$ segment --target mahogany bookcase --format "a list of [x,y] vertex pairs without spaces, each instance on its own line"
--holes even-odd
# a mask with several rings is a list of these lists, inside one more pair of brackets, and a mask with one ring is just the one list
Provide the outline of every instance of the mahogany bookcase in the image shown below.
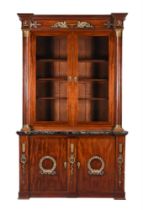
[[33,197],[112,197],[116,199],[125,199],[124,182],[125,150],[125,135],[128,133],[122,127],[122,39],[123,23],[127,13],[113,13],[109,15],[48,15],[18,14],[22,24],[23,38],[23,125],[21,130],[17,132],[20,138],[19,151],[20,183],[19,198],[23,199]]

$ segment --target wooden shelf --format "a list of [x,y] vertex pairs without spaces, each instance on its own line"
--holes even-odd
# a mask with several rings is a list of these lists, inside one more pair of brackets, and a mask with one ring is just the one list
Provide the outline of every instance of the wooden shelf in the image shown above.
[[[67,97],[37,97],[38,100],[67,100]],[[100,97],[92,97],[88,98],[78,98],[78,100],[108,100],[108,98]]]
[[38,100],[67,100],[67,97],[37,97]]
[[100,63],[107,63],[109,61],[106,59],[78,59],[78,62],[87,62]]
[[[67,77],[57,77],[53,78],[37,78],[37,81],[60,81],[58,80],[63,81],[67,81]],[[107,82],[108,81],[107,77],[106,79],[99,79],[85,78],[79,78],[79,80],[77,81],[82,82],[84,81],[89,82]]]
[[55,59],[57,58],[53,59],[55,58],[51,59],[44,58],[40,58],[35,61],[40,62],[67,62],[67,59],[65,58],[61,58]]
[[92,78],[80,78],[79,76],[79,82],[84,82],[82,81],[91,82],[107,82],[109,80],[107,78],[103,79],[98,79],[94,78],[96,79]]
[[[37,62],[67,62],[67,58],[59,58],[55,59],[57,58],[50,59],[44,58],[41,58],[37,59]],[[78,59],[78,62],[86,62],[101,63],[108,63],[108,60],[106,59]]]
[[37,78],[37,81],[42,81],[40,82],[45,81],[67,81],[67,77],[57,77],[53,78]]
[[78,98],[78,100],[108,100],[108,98],[100,97],[92,97],[88,98]]

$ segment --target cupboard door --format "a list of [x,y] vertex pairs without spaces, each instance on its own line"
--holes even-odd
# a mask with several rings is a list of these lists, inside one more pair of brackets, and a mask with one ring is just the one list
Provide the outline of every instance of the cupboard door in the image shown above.
[[79,195],[85,194],[96,193],[112,193],[114,189],[115,159],[115,142],[114,137],[105,137],[99,136],[101,137],[83,137],[79,139],[78,146],[78,160],[80,163],[80,167],[78,170],[78,191]]
[[55,126],[64,125],[70,124],[71,119],[71,115],[70,111],[69,104],[71,104],[69,94],[71,88],[71,84],[70,79],[72,73],[71,60],[70,50],[71,44],[70,39],[70,35],[66,33],[47,33],[33,32],[32,37],[32,61],[30,78],[31,80],[30,84],[31,96],[30,98],[31,102],[31,124],[37,125],[42,125]]
[[30,190],[32,194],[36,195],[36,193],[41,193],[47,195],[54,194],[58,194],[59,192],[63,193],[67,191],[67,170],[66,166],[67,156],[67,143],[66,138],[60,137],[50,137],[36,136],[30,138]]
[[113,36],[108,32],[102,32],[94,34],[92,32],[91,35],[85,33],[81,34],[77,34],[77,59],[76,72],[75,72],[77,80],[77,112],[76,121],[78,125],[96,125],[100,124],[100,126],[104,124],[108,125],[113,123],[113,116],[114,84],[114,58],[113,41],[112,43]]

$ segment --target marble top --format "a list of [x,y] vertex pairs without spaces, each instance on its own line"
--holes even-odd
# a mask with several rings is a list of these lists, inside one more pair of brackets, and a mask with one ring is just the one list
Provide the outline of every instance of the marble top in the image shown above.
[[38,130],[33,130],[29,131],[17,131],[17,134],[20,135],[64,135],[71,136],[86,135],[127,135],[128,133],[128,132],[123,130],[123,131],[106,130],[102,131],[104,130],[101,131],[101,130],[96,131],[98,130],[94,131],[54,131]]

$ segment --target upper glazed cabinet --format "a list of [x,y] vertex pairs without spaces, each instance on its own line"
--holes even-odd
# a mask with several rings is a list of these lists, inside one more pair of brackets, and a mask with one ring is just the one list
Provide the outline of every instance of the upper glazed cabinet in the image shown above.
[[24,121],[35,129],[42,125],[42,126],[50,128],[60,128],[64,123],[66,129],[70,128],[73,129],[85,127],[92,128],[100,128],[98,127],[112,128],[115,123],[115,112],[116,106],[115,102],[119,101],[116,97],[115,71],[116,62],[120,55],[116,53],[118,49],[116,47],[116,42],[119,42],[120,37],[116,36],[119,27],[123,27],[123,20],[125,15],[116,15],[96,17],[87,17],[87,21],[82,21],[81,16],[73,17],[66,17],[60,18],[56,17],[52,20],[50,17],[36,16],[31,14],[27,15],[21,14],[22,25],[24,37],[24,42],[30,43],[27,45],[24,44],[25,69],[30,64],[31,73],[24,76],[28,78],[29,87],[28,91],[24,97],[28,98],[24,108],[24,112],[27,117]]

